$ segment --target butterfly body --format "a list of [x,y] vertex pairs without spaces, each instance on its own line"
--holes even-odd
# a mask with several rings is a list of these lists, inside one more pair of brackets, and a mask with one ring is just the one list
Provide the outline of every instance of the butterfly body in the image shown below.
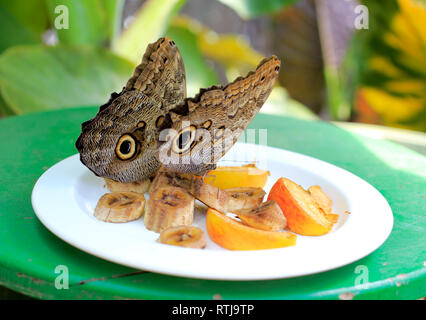
[[141,63],[120,94],[111,94],[111,100],[101,107],[97,115],[92,119],[82,124],[82,132],[76,143],[82,162],[98,176],[105,177],[121,182],[141,181],[153,176],[162,164],[167,170],[198,174],[202,174],[215,167],[215,163],[229,150],[257,113],[269,95],[280,68],[280,61],[274,56],[264,59],[254,71],[225,86],[215,86],[205,89],[201,89],[199,94],[193,98],[186,98],[185,72],[182,58],[174,42],[166,37],[148,46]]

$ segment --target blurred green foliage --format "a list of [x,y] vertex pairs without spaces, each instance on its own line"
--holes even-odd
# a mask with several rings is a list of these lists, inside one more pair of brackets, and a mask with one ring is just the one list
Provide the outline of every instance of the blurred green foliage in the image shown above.
[[[131,75],[134,67],[139,63],[147,45],[166,34],[174,39],[182,54],[186,68],[188,96],[193,96],[201,88],[233,79],[255,68],[263,55],[252,48],[246,40],[237,34],[219,34],[191,18],[178,14],[187,0],[146,0],[138,11],[134,13],[131,25],[121,30],[125,0],[31,0],[0,0],[0,112],[3,116],[70,107],[101,105],[107,101],[111,92],[120,90]],[[280,80],[294,97],[306,104],[318,113],[327,106],[330,119],[353,120],[410,128],[426,131],[426,5],[424,0],[362,1],[369,11],[369,30],[357,30],[352,40],[343,44],[333,23],[344,23],[338,19],[344,16],[331,10],[334,1],[300,0],[217,0],[233,9],[244,20],[266,15],[278,23],[272,29],[274,48],[284,63]],[[316,118],[314,114],[302,104],[294,101],[283,87],[277,85],[262,111],[306,118]],[[68,9],[69,29],[55,29],[55,22],[61,14],[63,4]],[[345,50],[344,58],[336,65],[333,50],[343,46]],[[57,43],[45,44],[47,38],[56,35]],[[320,14],[322,10],[329,16],[329,21]]]
[[133,65],[124,59],[116,56],[106,49],[92,46],[75,46],[61,45],[53,47],[47,47],[39,45],[21,46],[13,47],[0,56],[0,78],[8,81],[2,81],[2,95],[7,103],[7,113],[21,114],[36,111],[49,110],[79,106],[90,106],[103,104],[111,92],[121,87],[125,84],[133,70]]
[[136,64],[140,61],[143,54],[148,44],[155,41],[164,34],[171,19],[178,11],[187,0],[149,0],[144,3],[142,7],[136,15],[130,27],[123,31],[123,32],[114,44],[113,49],[116,53],[128,59]]
[[[42,33],[45,31],[48,26],[48,18],[44,0],[24,1],[14,1],[0,0],[0,53],[7,49],[7,48],[15,45],[40,43]],[[40,12],[35,15],[34,12]]]
[[56,30],[60,44],[85,44],[101,46],[112,40],[114,34],[115,18],[119,19],[120,15],[116,13],[119,13],[125,1],[121,0],[101,0],[79,1],[47,0],[47,13],[52,25],[59,14],[55,9],[63,4],[68,8],[69,18],[69,28]]
[[[121,31],[125,0],[75,0],[71,1],[57,0],[18,0],[12,1],[0,0],[0,112],[3,116],[72,107],[100,105],[107,101],[111,92],[120,91],[141,59],[147,45],[166,34],[174,39],[182,54],[186,68],[188,96],[194,96],[201,88],[220,83],[219,69],[223,70],[228,81],[254,68],[263,56],[251,48],[247,42],[237,35],[219,35],[189,18],[181,16],[175,17],[187,0],[146,0],[128,27]],[[242,16],[249,17],[269,13],[293,2],[288,0],[266,0],[261,5],[255,1],[223,1],[240,12]],[[276,89],[268,109],[269,111],[301,117],[311,118],[316,117],[302,105],[291,101],[283,89]],[[55,28],[58,19],[63,23],[64,5],[67,11],[69,28]],[[57,42],[49,46],[44,43],[49,35],[56,34]]]
[[247,19],[253,18],[262,15],[271,14],[275,12],[279,11],[283,9],[287,6],[294,4],[297,0],[243,0],[218,0],[227,5],[236,11],[242,18]]
[[174,27],[170,27],[167,31],[167,35],[175,41],[184,60],[187,84],[187,96],[193,96],[199,91],[200,87],[207,87],[219,83],[219,80],[217,75],[213,68],[207,63],[198,45],[197,36],[191,29],[178,26]]

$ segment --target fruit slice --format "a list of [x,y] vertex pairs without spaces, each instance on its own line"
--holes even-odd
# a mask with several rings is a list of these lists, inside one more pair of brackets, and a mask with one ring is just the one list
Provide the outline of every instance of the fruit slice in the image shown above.
[[322,190],[320,186],[313,186],[309,187],[308,191],[313,199],[324,211],[326,214],[332,213],[332,201]]
[[282,211],[278,205],[274,200],[269,200],[269,201],[262,203],[258,206],[254,208],[248,209],[239,210],[235,212],[239,219],[248,225],[255,228],[268,231],[278,231],[284,229],[286,225],[286,219]]
[[338,214],[330,213],[331,214],[326,214],[326,217],[331,223],[335,224],[338,220],[339,216]]
[[332,201],[322,190],[320,186],[312,186],[307,190],[310,194],[314,201],[316,201],[320,208],[325,212],[325,216],[328,220],[334,224],[338,221],[339,215],[332,213]]
[[160,169],[152,182],[149,193],[160,187],[164,187],[169,186],[180,187],[189,190],[192,182],[193,175],[189,174],[177,173],[167,171],[161,167]]
[[258,168],[253,164],[243,166],[235,167],[229,166],[219,167],[209,172],[204,179],[205,182],[212,185],[222,189],[225,189],[241,187],[247,187],[262,188],[266,185],[267,179],[270,174],[269,171],[262,170]]
[[159,242],[165,244],[178,246],[192,248],[198,248],[203,249],[206,245],[206,239],[203,231],[199,228],[191,226],[177,226],[168,228],[162,231],[159,238]]
[[104,178],[107,188],[112,192],[130,192],[143,193],[147,192],[151,184],[150,178],[139,182],[121,183],[108,178]]
[[297,236],[292,233],[284,231],[264,231],[253,228],[231,218],[213,209],[209,209],[207,212],[206,221],[206,226],[208,234],[213,241],[222,247],[231,250],[257,250],[278,248],[296,245]]
[[185,190],[191,194],[196,198],[208,206],[224,212],[226,213],[229,196],[227,192],[209,184],[204,183],[202,177],[189,174],[171,172],[161,169],[154,180],[151,187],[152,192],[159,187],[168,186],[179,187]]
[[266,193],[263,189],[259,188],[245,187],[247,188],[236,188],[226,189],[225,191],[229,194],[228,209],[229,212],[233,212],[239,210],[252,208],[260,205],[261,204]]
[[194,197],[185,190],[178,187],[161,187],[163,188],[158,188],[152,192],[148,201],[144,218],[144,222],[147,229],[158,233],[170,227],[182,225],[189,225],[193,222],[194,206]]
[[105,194],[99,199],[94,212],[94,216],[98,219],[102,221],[116,223],[120,223],[132,221],[138,219],[142,216],[145,205],[145,199],[143,194],[132,192],[115,192]]
[[332,219],[328,219],[326,214],[308,192],[298,185],[290,180],[285,178],[279,178],[269,193],[268,200],[275,200],[282,210],[287,220],[287,224],[290,230],[301,235],[316,236],[322,235],[328,233],[331,229],[333,225]]
[[227,208],[229,200],[229,196],[226,191],[212,185],[204,183],[202,177],[193,176],[192,181],[191,187],[189,191],[193,196],[208,206],[222,212],[227,212]]

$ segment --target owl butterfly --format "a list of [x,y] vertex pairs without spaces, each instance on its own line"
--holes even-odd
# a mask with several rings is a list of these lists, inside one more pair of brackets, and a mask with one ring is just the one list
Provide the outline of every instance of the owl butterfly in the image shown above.
[[184,172],[202,175],[215,167],[215,163],[230,149],[255,116],[269,95],[280,70],[280,61],[274,56],[262,60],[254,72],[250,72],[246,77],[240,77],[225,86],[214,86],[202,90],[193,98],[186,98],[186,86],[184,64],[176,44],[166,36],[148,46],[141,63],[120,93],[113,93],[107,103],[101,107],[94,118],[82,124],[82,132],[75,143],[80,155],[81,162],[97,175],[121,182],[129,182],[140,181],[152,177],[162,165],[170,171]]

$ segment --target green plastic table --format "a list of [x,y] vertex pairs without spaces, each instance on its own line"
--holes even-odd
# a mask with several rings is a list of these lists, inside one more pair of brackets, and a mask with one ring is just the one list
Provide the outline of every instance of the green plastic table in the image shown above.
[[[350,171],[369,182],[385,196],[392,208],[395,220],[393,231],[387,241],[375,252],[356,262],[334,270],[313,275],[287,279],[260,281],[219,281],[182,278],[136,270],[97,258],[69,245],[51,233],[39,222],[32,209],[30,198],[33,187],[39,176],[52,165],[76,152],[74,143],[80,131],[80,123],[95,115],[98,109],[91,107],[33,114],[0,119],[0,285],[29,296],[45,299],[223,299],[417,299],[426,295],[426,222],[425,218],[426,164],[425,157],[400,145],[359,136],[322,121],[310,121],[259,114],[253,122],[250,128],[268,128],[268,145],[294,151],[318,158]],[[69,273],[69,289],[55,289],[55,268],[59,265],[67,265]],[[360,282],[360,276],[369,282]],[[359,229],[359,238],[363,236]]]

